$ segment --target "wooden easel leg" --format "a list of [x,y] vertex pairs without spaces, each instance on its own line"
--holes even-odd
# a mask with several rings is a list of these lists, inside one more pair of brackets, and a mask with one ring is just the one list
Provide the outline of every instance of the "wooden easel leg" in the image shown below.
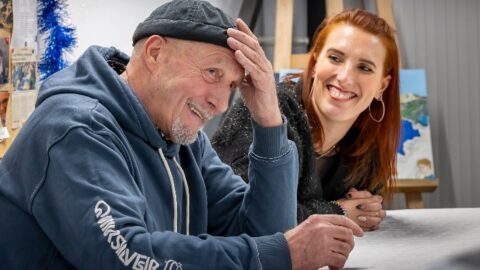
[[424,208],[424,206],[421,192],[406,192],[405,194],[406,204],[407,208],[411,209],[415,209]]

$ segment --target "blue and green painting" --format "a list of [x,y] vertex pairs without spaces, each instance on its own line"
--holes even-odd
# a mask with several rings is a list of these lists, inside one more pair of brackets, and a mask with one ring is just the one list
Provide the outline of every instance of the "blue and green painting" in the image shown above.
[[398,179],[435,179],[433,161],[430,126],[427,103],[427,96],[426,77],[425,70],[421,69],[402,69],[400,72],[400,90],[401,114],[402,118],[401,123],[401,136],[397,156]]

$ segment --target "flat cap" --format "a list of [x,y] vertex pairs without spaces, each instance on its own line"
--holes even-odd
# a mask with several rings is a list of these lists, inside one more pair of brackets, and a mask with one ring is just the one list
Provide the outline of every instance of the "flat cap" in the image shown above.
[[195,0],[175,0],[162,5],[153,11],[145,20],[138,25],[133,35],[133,45],[141,39],[153,35],[158,35],[171,37],[186,40],[205,42],[229,48],[226,41],[228,37],[225,31],[229,28],[236,28],[235,20],[218,8],[205,1]]

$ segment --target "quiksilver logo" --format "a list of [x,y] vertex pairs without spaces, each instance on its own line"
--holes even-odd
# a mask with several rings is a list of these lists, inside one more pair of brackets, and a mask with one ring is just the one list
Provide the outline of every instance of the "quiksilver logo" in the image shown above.
[[[133,252],[128,247],[125,239],[116,228],[115,221],[110,213],[111,213],[111,208],[105,201],[101,200],[95,204],[95,215],[100,228],[104,236],[117,256],[124,265],[127,266],[131,265],[132,269],[137,270],[155,270],[159,267],[159,263],[154,259],[148,256]],[[181,270],[182,268],[178,262],[171,260],[167,260],[164,270],[177,269]]]

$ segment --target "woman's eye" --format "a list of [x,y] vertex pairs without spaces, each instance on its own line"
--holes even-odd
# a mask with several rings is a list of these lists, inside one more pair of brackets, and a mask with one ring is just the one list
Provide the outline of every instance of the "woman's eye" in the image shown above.
[[359,69],[365,72],[373,72],[373,71],[370,67],[365,65],[362,65],[358,68],[361,68]]
[[331,55],[327,57],[331,60],[331,61],[336,63],[340,62],[340,58],[338,56],[334,55]]

